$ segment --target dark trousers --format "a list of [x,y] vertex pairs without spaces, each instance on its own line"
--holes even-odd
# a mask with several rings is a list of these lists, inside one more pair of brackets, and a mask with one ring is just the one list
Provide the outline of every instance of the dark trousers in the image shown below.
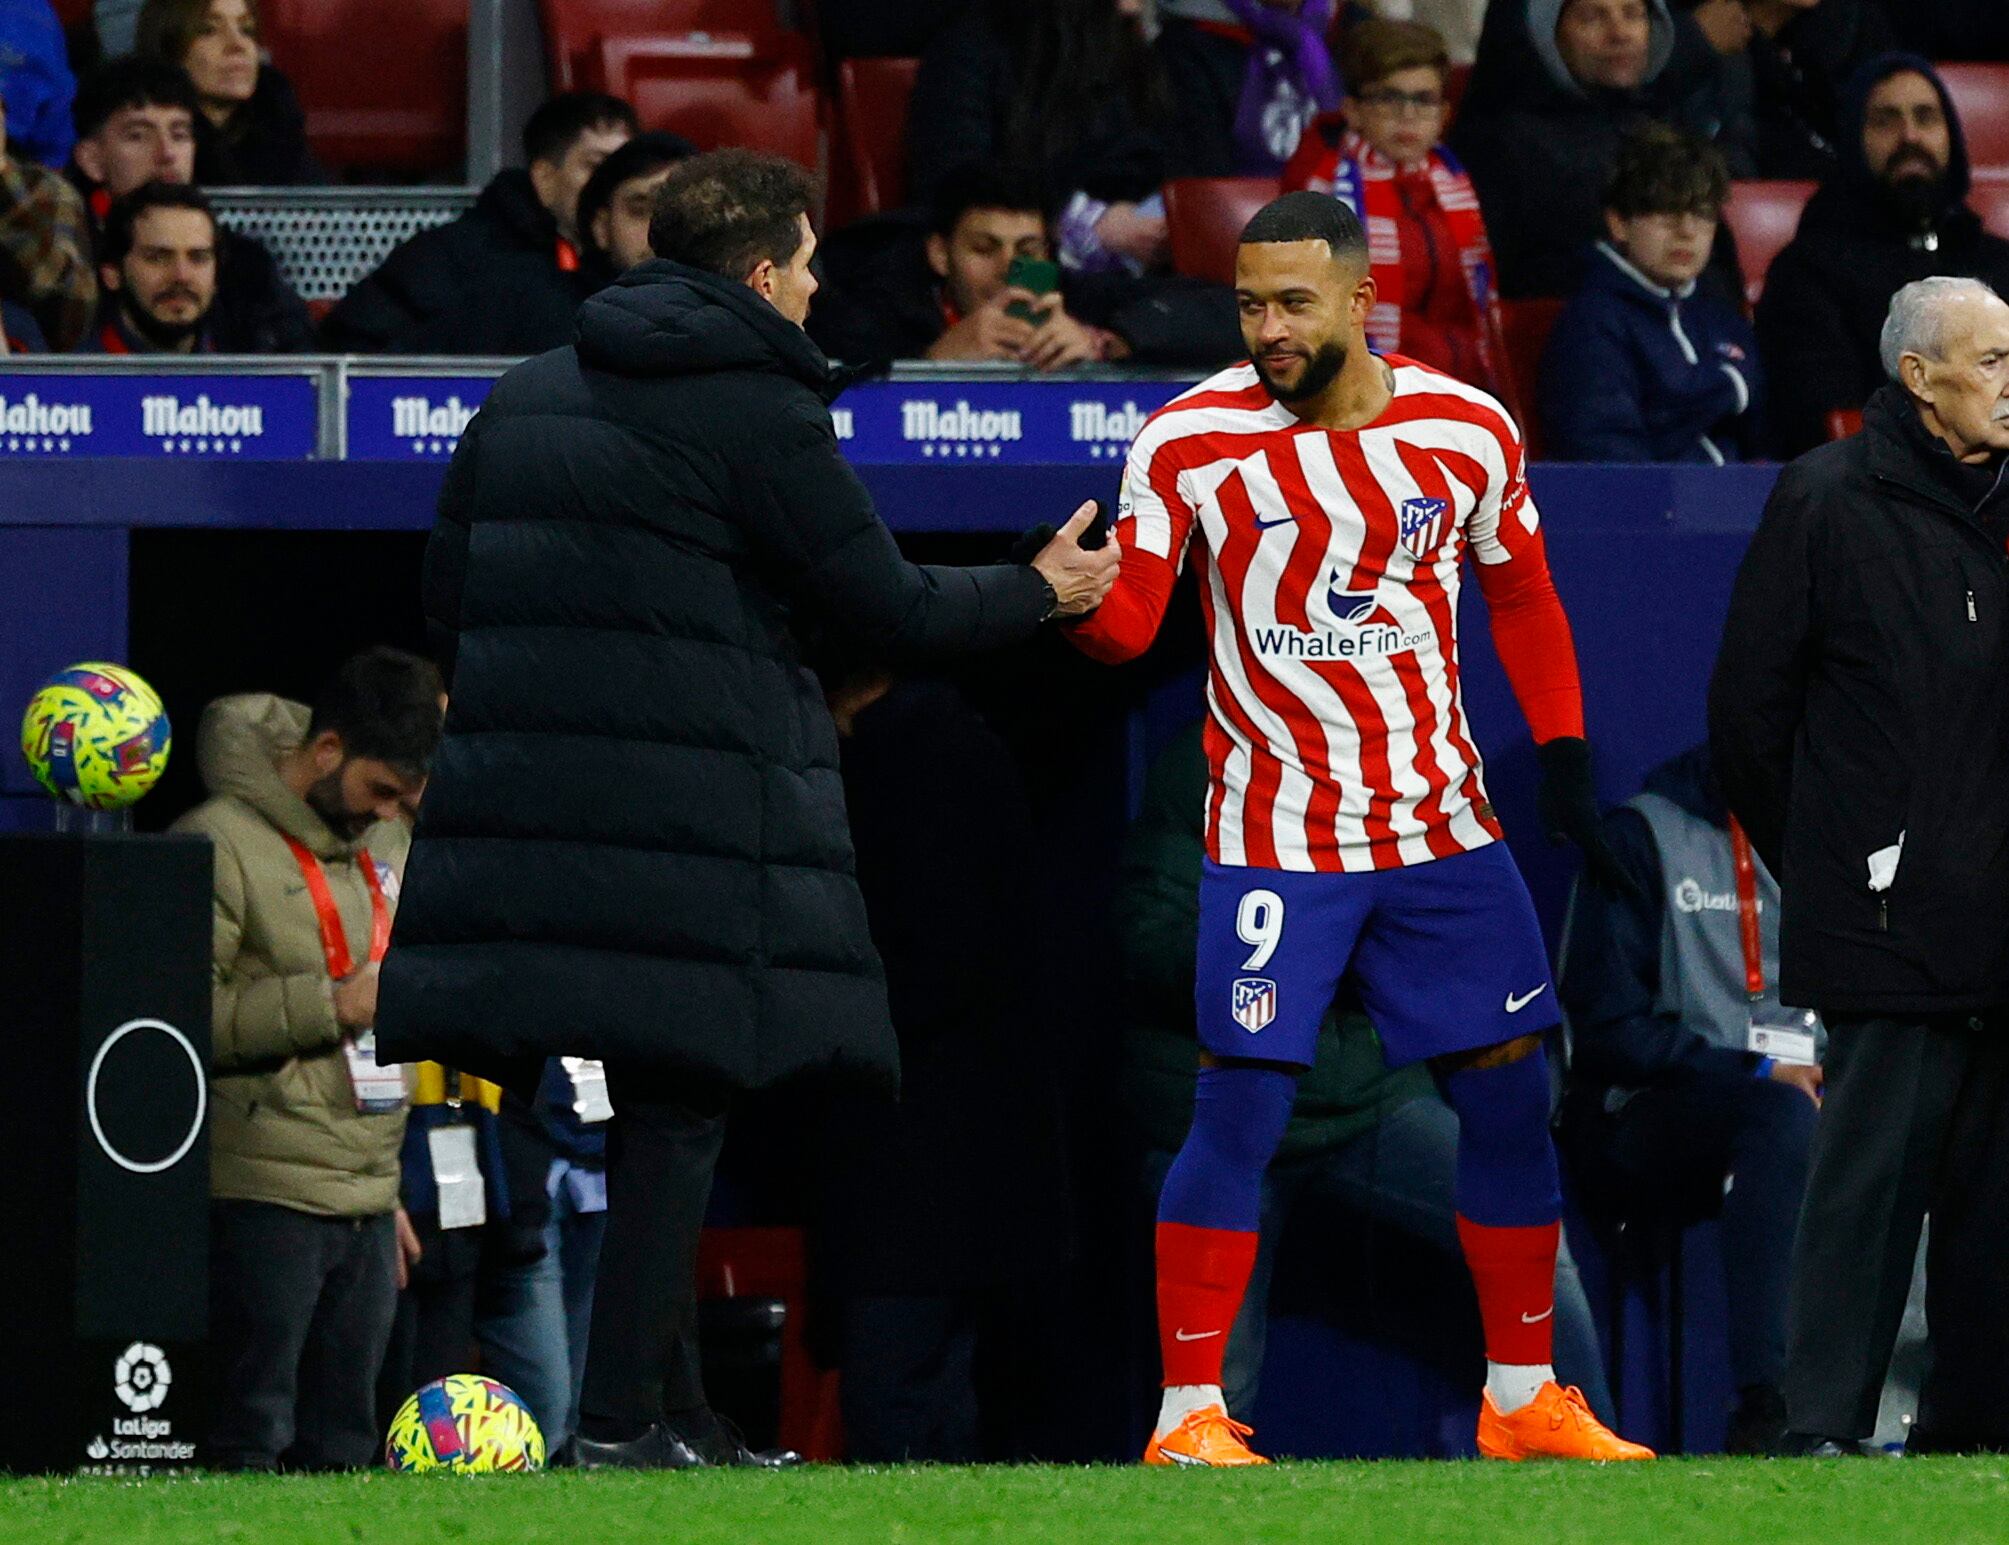
[[414,1391],[431,1381],[474,1368],[476,1301],[482,1255],[482,1229],[474,1228],[443,1231],[421,1219],[413,1219],[422,1247],[421,1259],[412,1267],[410,1285],[399,1295],[377,1391],[379,1422],[386,1431],[397,1410]]
[[631,1439],[665,1416],[706,1408],[700,1365],[695,1278],[698,1242],[726,1126],[727,1092],[691,1077],[609,1064],[607,1074],[614,1115],[608,1130],[606,1227],[601,1249],[580,1407],[580,1431],[597,1442]]
[[1668,1217],[1684,1223],[1720,1214],[1729,1324],[1730,1371],[1738,1388],[1779,1384],[1786,1361],[1787,1308],[1794,1234],[1806,1187],[1818,1109],[1800,1089],[1764,1077],[1705,1075],[1638,1092],[1614,1115],[1598,1113],[1566,1124],[1566,1142],[1578,1175],[1596,1178],[1588,1193],[1622,1217]]
[[1786,1400],[1794,1429],[1839,1438],[1868,1437],[1903,1312],[1923,1218],[1930,1211],[1926,1304],[1934,1351],[1911,1447],[1921,1449],[2009,1445],[2009,1229],[2009,1025],[1994,1018],[1831,1019],[1825,1095],[1793,1263]]
[[212,1206],[210,1255],[211,1337],[215,1392],[207,1455],[214,1469],[341,1468],[368,1466],[381,1450],[374,1395],[396,1305],[394,1217],[327,1218],[264,1203],[220,1200]]
[[844,1300],[841,1310],[841,1400],[848,1457],[859,1463],[929,1462],[974,1463],[983,1460],[975,1370],[980,1328],[977,1295],[937,1295],[862,1296]]

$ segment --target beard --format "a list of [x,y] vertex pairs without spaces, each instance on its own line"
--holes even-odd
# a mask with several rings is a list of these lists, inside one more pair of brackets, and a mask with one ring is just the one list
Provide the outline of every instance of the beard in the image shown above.
[[1879,181],[1881,198],[1887,209],[1905,228],[1922,229],[1933,224],[1947,203],[1947,169],[1921,155],[1904,155],[1886,166]]
[[1347,361],[1348,349],[1346,343],[1328,342],[1315,350],[1307,360],[1295,385],[1287,387],[1275,379],[1267,370],[1259,357],[1251,353],[1250,359],[1263,385],[1276,400],[1286,403],[1302,401],[1319,395],[1335,380]]
[[176,350],[199,331],[205,318],[202,314],[187,323],[169,321],[161,318],[132,299],[129,293],[121,298],[121,309],[130,328],[157,348],[164,350]]
[[361,836],[376,820],[374,813],[369,811],[358,813],[349,809],[344,802],[342,794],[343,769],[339,768],[321,779],[308,790],[306,802],[337,836],[351,841]]

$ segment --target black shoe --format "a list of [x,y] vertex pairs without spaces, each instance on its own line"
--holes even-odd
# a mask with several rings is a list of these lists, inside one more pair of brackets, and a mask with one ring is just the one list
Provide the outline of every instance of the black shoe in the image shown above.
[[[683,1435],[683,1441],[706,1465],[721,1467],[791,1468],[804,1463],[803,1456],[793,1450],[777,1449],[755,1451],[749,1448],[736,1425],[714,1412],[707,1412],[703,1418],[709,1430],[697,1436]],[[696,1427],[697,1421],[690,1421],[686,1428]]]
[[655,1423],[641,1436],[627,1441],[599,1442],[575,1433],[562,1448],[553,1465],[561,1468],[667,1470],[707,1467],[709,1461],[689,1443],[662,1423]]
[[1750,1385],[1740,1392],[1739,1404],[1731,1419],[1725,1442],[1725,1452],[1731,1455],[1759,1456],[1777,1453],[1788,1432],[1787,1410],[1782,1395],[1775,1385]]
[[1827,1459],[1864,1457],[1861,1444],[1855,1439],[1788,1431],[1782,1435],[1777,1444],[1771,1451],[1774,1457],[1789,1457]]

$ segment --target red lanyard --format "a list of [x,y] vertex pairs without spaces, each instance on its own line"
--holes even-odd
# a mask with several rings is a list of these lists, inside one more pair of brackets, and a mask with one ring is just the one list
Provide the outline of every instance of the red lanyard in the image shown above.
[[[318,919],[324,952],[331,979],[341,981],[354,973],[355,966],[342,922],[319,859],[303,844],[289,834],[282,834],[301,870]],[[356,858],[371,896],[372,923],[369,962],[381,962],[387,950],[391,930],[390,917],[375,864],[367,849],[359,849]]]
[[1752,847],[1742,826],[1733,814],[1729,825],[1738,902],[1740,934],[1745,970],[1745,985],[1750,1000],[1755,1003],[1764,997],[1765,983],[1762,961],[1755,865]]

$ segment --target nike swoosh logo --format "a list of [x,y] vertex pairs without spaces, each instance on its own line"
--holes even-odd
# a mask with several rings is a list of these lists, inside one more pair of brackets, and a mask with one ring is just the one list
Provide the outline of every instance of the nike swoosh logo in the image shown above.
[[1529,1315],[1523,1312],[1520,1317],[1522,1323],[1531,1325],[1539,1323],[1550,1318],[1554,1312],[1553,1305],[1551,1308],[1538,1315]]
[[1219,1336],[1223,1333],[1218,1330],[1209,1332],[1197,1333],[1189,1333],[1182,1330],[1175,1330],[1175,1340],[1182,1342],[1190,1342]]
[[1505,1001],[1505,1013],[1516,1014],[1547,990],[1547,983],[1523,995],[1509,994]]
[[1294,515],[1287,513],[1281,516],[1265,519],[1261,513],[1256,513],[1255,524],[1260,529],[1266,529],[1285,524],[1294,524],[1297,519]]

